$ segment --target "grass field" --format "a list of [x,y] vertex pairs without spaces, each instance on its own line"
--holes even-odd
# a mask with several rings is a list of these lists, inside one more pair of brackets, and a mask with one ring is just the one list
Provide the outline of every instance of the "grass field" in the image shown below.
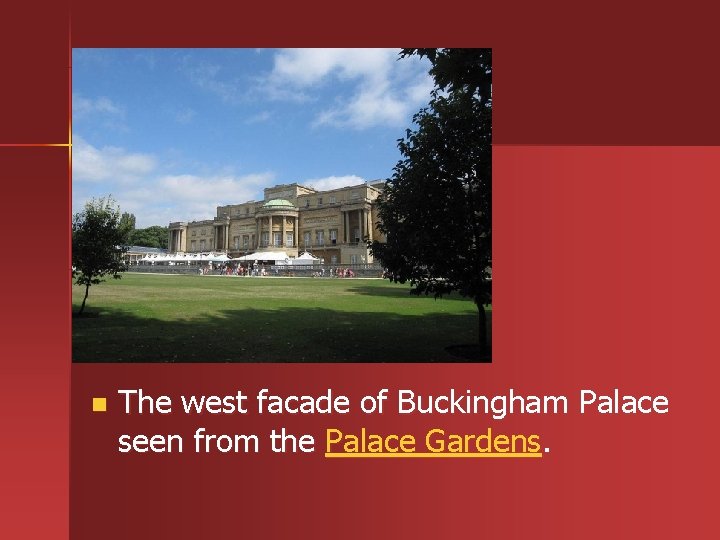
[[[111,280],[91,288],[84,316],[73,318],[73,360],[79,362],[443,362],[459,360],[445,351],[445,347],[458,344],[477,343],[477,309],[472,301],[453,296],[437,300],[409,295],[407,286],[392,284],[384,280],[288,278],[252,278],[186,275],[147,275],[126,273],[121,280]],[[78,311],[85,289],[73,286],[73,313]]]

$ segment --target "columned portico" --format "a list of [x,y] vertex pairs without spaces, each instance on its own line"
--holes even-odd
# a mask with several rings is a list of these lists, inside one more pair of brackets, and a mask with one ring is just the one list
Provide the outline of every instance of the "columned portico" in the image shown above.
[[[256,214],[258,241],[257,250],[270,250],[284,248],[290,254],[296,255],[297,247],[296,239],[298,234],[298,209],[289,201],[281,199],[272,199],[263,205]],[[293,242],[288,246],[287,237],[290,232],[293,236]],[[262,239],[266,236],[267,240]],[[276,240],[279,235],[279,241]]]
[[183,222],[175,222],[170,224],[168,234],[168,248],[173,252],[182,252],[186,251],[186,239],[187,223]]
[[217,251],[228,251],[230,246],[229,243],[229,232],[230,224],[228,218],[216,218],[214,224],[214,234],[213,249]]
[[344,244],[356,244],[364,242],[366,239],[373,240],[371,209],[366,206],[355,206],[351,208],[341,210],[343,229],[341,238]]

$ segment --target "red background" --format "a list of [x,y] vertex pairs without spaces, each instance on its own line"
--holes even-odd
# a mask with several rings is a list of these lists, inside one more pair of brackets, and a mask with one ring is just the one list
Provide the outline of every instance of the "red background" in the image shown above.
[[[718,261],[712,235],[720,228],[717,210],[720,148],[681,146],[717,144],[718,84],[712,51],[704,49],[714,16],[689,11],[646,12],[606,2],[596,9],[572,3],[522,9],[416,7],[410,12],[371,3],[349,6],[335,4],[224,8],[211,1],[189,11],[177,6],[76,2],[44,9],[12,7],[1,23],[3,65],[0,144],[68,142],[70,47],[120,46],[411,45],[493,46],[494,52],[494,364],[482,365],[376,365],[70,365],[69,184],[67,148],[0,146],[0,174],[3,180],[3,230],[15,232],[0,270],[5,288],[2,330],[4,346],[0,377],[2,538],[71,538],[346,537],[449,537],[453,535],[560,538],[714,538],[708,489],[718,467],[712,457],[716,415],[713,406]],[[505,432],[537,432],[551,452],[538,460],[326,460],[320,455],[119,455],[114,442],[119,432],[180,432],[189,436],[199,424],[219,432],[266,432],[280,426],[321,439],[325,426],[421,432],[431,427],[481,433],[489,426]],[[264,386],[281,393],[317,393],[329,387],[356,398],[384,387],[436,394],[453,388],[487,394],[507,391],[569,395],[568,416],[517,416],[499,422],[480,417],[364,416],[296,418],[122,416],[116,389],[141,387],[154,394],[251,392]],[[617,387],[627,393],[668,395],[671,413],[661,416],[579,416],[576,409],[579,388],[608,392]],[[90,411],[91,396],[109,395],[109,412],[101,416]],[[40,255],[30,263],[15,258]],[[673,35],[672,47],[661,39]]]

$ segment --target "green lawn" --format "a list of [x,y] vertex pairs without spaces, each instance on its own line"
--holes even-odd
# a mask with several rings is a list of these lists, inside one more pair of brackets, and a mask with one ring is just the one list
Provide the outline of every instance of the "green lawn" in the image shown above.
[[[84,317],[73,317],[73,360],[80,362],[382,362],[441,362],[458,360],[445,351],[445,347],[458,344],[477,343],[477,309],[472,301],[453,296],[437,300],[408,295],[408,286],[395,285],[384,280],[288,278],[255,278],[185,275],[146,275],[127,273],[119,280],[112,280],[91,287]],[[73,286],[73,311],[78,312],[84,288]]]

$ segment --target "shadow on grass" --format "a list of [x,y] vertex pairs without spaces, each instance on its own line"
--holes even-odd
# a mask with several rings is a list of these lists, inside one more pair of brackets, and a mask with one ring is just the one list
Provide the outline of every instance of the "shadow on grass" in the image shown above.
[[[409,288],[395,287],[381,287],[373,286],[359,285],[348,289],[350,292],[367,296],[377,296],[390,298],[419,299],[431,298],[434,296],[417,295],[411,294]],[[464,297],[456,293],[453,293],[442,296],[442,300],[456,300],[468,302],[472,302],[472,300]]]
[[[370,312],[347,312],[316,308],[293,308],[278,310],[248,309],[221,311],[214,315],[171,321],[141,317],[117,309],[89,310],[88,316],[73,318],[73,361],[78,362],[459,362],[468,361],[448,353],[444,348],[457,344],[476,342],[477,315],[471,314],[440,314],[412,315]],[[491,314],[487,325],[491,330]]]

